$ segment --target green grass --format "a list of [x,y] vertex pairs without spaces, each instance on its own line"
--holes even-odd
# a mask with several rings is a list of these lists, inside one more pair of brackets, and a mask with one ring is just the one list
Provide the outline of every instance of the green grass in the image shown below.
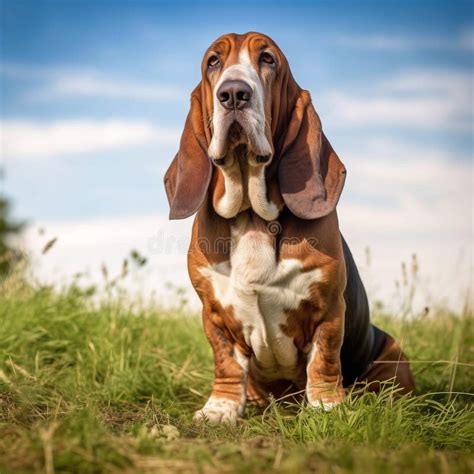
[[236,426],[208,426],[192,422],[192,413],[202,406],[210,391],[213,367],[210,349],[204,337],[199,316],[145,307],[117,297],[99,304],[74,287],[58,295],[47,289],[32,290],[21,288],[4,290],[0,297],[0,473],[43,472],[47,473],[134,472],[344,472],[382,473],[473,472],[474,417],[472,409],[474,354],[472,317],[440,311],[424,317],[402,320],[385,315],[375,315],[377,323],[400,339],[413,364],[418,386],[418,396],[395,400],[393,387],[388,387],[379,395],[350,395],[345,403],[327,414],[274,401],[265,412],[249,407],[244,420]]

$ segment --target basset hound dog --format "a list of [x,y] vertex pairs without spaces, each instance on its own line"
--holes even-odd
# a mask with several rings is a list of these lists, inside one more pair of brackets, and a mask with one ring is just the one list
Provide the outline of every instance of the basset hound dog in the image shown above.
[[243,35],[227,34],[217,39],[207,50],[202,61],[202,80],[194,90],[179,149],[164,178],[171,219],[184,219],[196,213],[188,256],[188,270],[193,285],[203,305],[203,327],[214,353],[215,378],[210,398],[194,416],[214,422],[232,422],[243,415],[247,400],[264,405],[270,396],[281,397],[292,392],[304,392],[310,407],[329,409],[343,400],[347,388],[364,382],[369,390],[378,390],[382,381],[393,380],[403,393],[411,393],[415,387],[408,361],[395,339],[370,324],[367,297],[351,253],[339,230],[336,208],[346,177],[346,169],[325,136],[308,91],[301,89],[293,78],[286,58],[272,39],[262,34],[252,32]]

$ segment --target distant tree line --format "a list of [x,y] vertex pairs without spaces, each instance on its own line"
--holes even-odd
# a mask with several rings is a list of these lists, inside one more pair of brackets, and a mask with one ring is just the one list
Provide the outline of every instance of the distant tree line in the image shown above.
[[[0,278],[7,276],[14,265],[21,257],[21,252],[12,245],[12,237],[19,234],[24,226],[24,222],[15,221],[11,216],[11,203],[6,196],[0,194]],[[2,179],[1,170],[0,171],[0,179]]]

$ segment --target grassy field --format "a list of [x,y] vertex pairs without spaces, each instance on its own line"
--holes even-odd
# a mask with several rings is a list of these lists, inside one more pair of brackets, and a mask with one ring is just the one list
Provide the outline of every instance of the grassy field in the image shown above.
[[418,396],[396,401],[390,386],[380,395],[349,396],[346,402],[327,414],[275,401],[266,411],[249,408],[245,419],[236,426],[208,426],[192,422],[192,413],[203,405],[210,391],[213,367],[210,349],[204,337],[199,316],[130,303],[123,297],[108,298],[99,304],[86,293],[72,287],[58,294],[46,288],[33,290],[21,285],[9,285],[2,289],[0,300],[0,473],[40,472],[44,473],[135,472],[243,472],[347,472],[382,473],[474,472],[474,418],[472,402],[474,391],[474,327],[472,317],[440,311],[428,315],[403,320],[380,314],[375,315],[376,322],[401,340],[413,364],[418,386]]

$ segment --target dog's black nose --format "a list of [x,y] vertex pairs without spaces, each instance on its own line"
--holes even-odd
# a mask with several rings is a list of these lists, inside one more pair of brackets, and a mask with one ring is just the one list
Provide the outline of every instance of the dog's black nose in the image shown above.
[[250,101],[252,94],[252,89],[249,84],[241,80],[227,80],[222,83],[217,92],[217,97],[222,105],[227,109],[231,110],[234,109],[243,109]]

